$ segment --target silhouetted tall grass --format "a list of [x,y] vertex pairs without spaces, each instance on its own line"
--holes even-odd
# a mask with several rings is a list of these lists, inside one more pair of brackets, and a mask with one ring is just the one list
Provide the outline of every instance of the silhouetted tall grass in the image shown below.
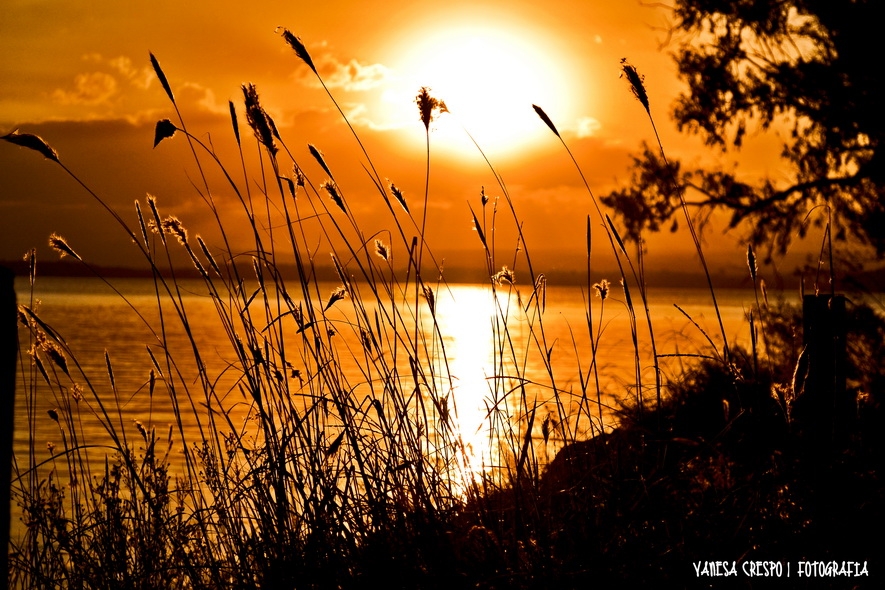
[[[349,188],[314,144],[307,151],[326,176],[311,179],[263,106],[255,85],[243,85],[243,110],[230,103],[231,124],[241,162],[226,165],[211,146],[189,131],[166,76],[153,54],[150,60],[176,115],[157,124],[154,142],[187,141],[198,170],[197,191],[213,216],[221,244],[210,244],[151,196],[135,205],[134,227],[75,175],[44,141],[30,134],[7,134],[6,140],[38,151],[69,173],[125,230],[153,275],[156,323],[133,305],[152,335],[145,391],[120,391],[116,384],[112,349],[105,354],[106,375],[89,375],[63,337],[37,314],[33,297],[20,306],[19,320],[30,341],[20,360],[30,433],[47,418],[58,425],[61,443],[44,454],[32,435],[27,455],[16,457],[13,491],[25,527],[11,547],[11,586],[204,588],[303,587],[531,587],[650,578],[683,559],[686,567],[704,548],[692,527],[726,530],[729,556],[749,542],[739,516],[745,505],[740,484],[754,466],[776,461],[771,447],[791,430],[783,380],[770,363],[759,367],[755,335],[749,365],[724,341],[678,377],[665,379],[649,307],[642,243],[631,256],[612,219],[602,212],[571,151],[594,208],[587,218],[586,328],[591,348],[576,351],[578,387],[556,374],[546,324],[548,279],[534,264],[519,214],[501,175],[488,163],[503,196],[489,200],[483,188],[471,210],[486,273],[495,370],[487,377],[484,451],[469,447],[460,419],[437,301],[450,288],[426,237],[431,151],[430,123],[446,106],[423,87],[415,100],[426,131],[427,182],[421,203],[382,178],[350,122],[372,184],[389,217],[385,231],[368,233],[349,202]],[[635,379],[623,393],[603,390],[597,358],[611,285],[594,274],[590,235],[595,227],[605,232],[620,272],[634,353]],[[217,344],[230,364],[222,370],[212,365],[196,331],[204,318],[191,317],[177,263],[181,253],[200,276],[201,293],[210,299],[228,341]],[[177,420],[167,430],[123,418],[121,399],[134,394],[165,398]],[[513,224],[519,240],[505,261],[495,236],[502,224]],[[613,392],[629,395],[617,430],[602,399]],[[753,460],[737,459],[716,446],[732,432]],[[757,300],[754,319],[774,335],[780,318]],[[284,30],[284,40],[323,82],[301,40]],[[246,224],[252,241],[247,252],[234,250],[231,230]],[[257,148],[261,175],[254,177],[250,142],[241,133],[241,111]],[[647,95],[634,68],[624,71],[650,118]],[[37,396],[48,387],[60,407],[40,416]],[[102,442],[86,440],[83,420],[97,421],[108,437]],[[88,266],[62,237],[52,235],[52,247]],[[183,332],[190,347],[185,355],[169,346],[171,332]],[[236,199],[241,217],[224,217],[219,199]],[[784,339],[784,330],[760,346],[769,359]],[[641,339],[636,310],[647,320],[650,358]],[[28,254],[31,294],[38,274],[34,251]],[[534,110],[569,150],[549,116],[537,105]],[[529,378],[528,365],[538,361],[546,378]],[[321,277],[330,266],[338,284],[331,291]],[[546,468],[548,445],[565,450]],[[627,545],[644,535],[648,542],[633,554]],[[680,500],[689,506],[684,518],[672,518]],[[641,562],[652,568],[650,575],[630,570]],[[667,507],[657,512],[650,498]],[[755,261],[749,265],[756,288]]]

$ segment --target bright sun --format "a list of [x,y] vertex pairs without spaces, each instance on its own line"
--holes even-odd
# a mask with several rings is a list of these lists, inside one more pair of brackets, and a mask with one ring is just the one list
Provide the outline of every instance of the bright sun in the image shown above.
[[404,109],[404,102],[409,101],[412,115],[418,121],[413,99],[421,86],[429,87],[433,96],[445,102],[450,112],[435,123],[431,140],[436,148],[457,153],[475,155],[476,151],[465,131],[471,134],[483,150],[496,155],[515,155],[549,132],[533,111],[532,104],[537,104],[554,117],[572,116],[572,98],[577,92],[564,59],[549,52],[553,43],[533,35],[512,33],[488,27],[455,26],[405,41],[399,48],[396,60],[391,64],[397,76],[397,84],[382,97],[389,109]]

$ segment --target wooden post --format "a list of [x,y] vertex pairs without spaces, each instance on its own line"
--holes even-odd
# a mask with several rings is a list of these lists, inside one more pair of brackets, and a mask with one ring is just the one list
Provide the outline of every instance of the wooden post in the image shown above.
[[0,421],[0,481],[0,544],[3,548],[0,552],[0,574],[3,580],[9,581],[9,542],[11,518],[10,508],[11,496],[12,454],[15,401],[15,371],[18,347],[16,295],[14,289],[14,274],[8,269],[0,266]]
[[798,417],[802,422],[805,430],[821,443],[828,441],[834,442],[842,437],[847,431],[851,414],[851,406],[846,389],[847,341],[846,318],[846,300],[844,296],[819,295],[805,295],[803,301],[803,338],[808,362],[807,376],[801,398],[797,400]]

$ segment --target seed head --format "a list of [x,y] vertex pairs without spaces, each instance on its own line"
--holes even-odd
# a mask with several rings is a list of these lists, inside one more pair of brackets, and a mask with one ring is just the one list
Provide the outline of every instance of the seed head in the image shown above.
[[141,230],[143,239],[146,247],[149,248],[148,233],[147,226],[144,219],[140,205],[139,201],[135,200],[135,207],[139,226]]
[[52,360],[54,364],[60,368],[66,375],[69,375],[69,371],[67,361],[60,347],[53,342],[46,340],[42,340],[40,345],[45,354]]
[[156,123],[155,130],[155,134],[153,146],[155,148],[162,141],[173,136],[177,130],[177,127],[168,119],[162,119]]
[[23,259],[28,264],[29,272],[29,284],[33,287],[35,281],[36,275],[36,248],[31,248],[24,254]]
[[317,69],[313,63],[311,58],[300,38],[296,36],[287,29],[283,28],[283,32],[282,35],[287,44],[294,50],[297,56],[301,59],[318,75]]
[[259,97],[255,85],[250,83],[242,86],[246,111],[247,122],[252,129],[256,138],[268,151],[271,155],[275,155],[278,151],[274,141],[274,131],[275,127],[264,109],[260,106]]
[[435,313],[435,295],[432,289],[427,286],[422,286],[423,295],[427,302],[431,313]]
[[367,330],[361,327],[360,330],[360,339],[363,346],[365,350],[371,354],[372,346],[371,339]]
[[333,201],[343,212],[347,212],[343,199],[338,189],[336,184],[331,180],[326,180],[321,186],[329,195]]
[[552,131],[557,137],[561,137],[553,122],[541,107],[533,104],[532,106],[536,113],[541,119]]
[[25,133],[21,133],[16,129],[0,138],[10,143],[31,149],[39,152],[46,158],[59,163],[58,153],[41,138],[36,135]]
[[350,282],[347,273],[335,254],[332,254],[331,256],[333,263],[335,269],[338,276],[342,283],[344,289],[347,290]]
[[174,235],[182,245],[187,245],[187,232],[180,220],[179,220],[174,216],[169,216],[163,220],[161,226],[164,232]]
[[630,85],[632,93],[640,102],[648,113],[650,113],[649,99],[644,84],[644,76],[640,75],[634,66],[628,63],[626,58],[622,58],[621,63],[622,72],[621,77],[626,77]]
[[502,285],[505,281],[510,284],[515,284],[515,275],[514,271],[510,269],[506,266],[503,266],[501,270],[496,273],[492,277],[493,282],[498,285]]
[[757,277],[758,268],[755,254],[751,243],[750,245],[749,243],[747,251],[747,259],[748,265],[752,280],[755,282]]
[[545,274],[542,273],[538,275],[535,284],[535,294],[542,311],[542,314],[546,309],[546,296],[547,280]]
[[422,87],[416,97],[416,104],[418,105],[420,118],[424,125],[427,131],[429,131],[429,127],[434,118],[445,112],[449,112],[444,102],[435,98],[430,95],[430,89],[427,87]]
[[148,222],[148,224],[154,232],[159,234],[164,245],[166,244],[165,234],[161,231],[162,225],[156,202],[156,197],[147,193],[147,201],[153,217],[153,220]]
[[594,284],[593,287],[596,292],[596,294],[600,299],[604,301],[608,297],[610,288],[610,281],[604,279],[599,282]]
[[175,99],[168,81],[158,61],[153,53],[149,53],[151,63],[155,73],[168,97],[173,104],[175,103]]
[[390,254],[388,246],[383,243],[380,239],[374,239],[375,250],[376,254],[385,261],[389,260],[389,256]]
[[552,416],[549,412],[542,423],[542,436],[544,440],[545,444],[547,444],[549,437],[551,433],[551,429],[556,427],[557,425],[555,420]]
[[237,144],[239,146],[241,145],[240,132],[239,134],[238,118],[236,113],[236,109],[233,101],[229,100],[229,110],[232,126]]
[[308,147],[311,154],[318,163],[330,178],[334,178],[329,167],[328,166],[321,151],[312,144],[308,144]]
[[391,182],[389,185],[390,190],[394,196],[406,212],[408,213],[409,209],[405,200],[403,192]]
[[205,257],[206,257],[214,271],[221,277],[221,271],[214,258],[202,238],[198,234],[197,239],[198,243]]
[[344,286],[339,286],[333,290],[325,307],[324,311],[328,310],[329,308],[337,302],[345,298],[347,291]]
[[61,255],[59,256],[63,258],[66,254],[77,260],[82,261],[81,257],[75,252],[72,249],[67,243],[64,238],[54,233],[49,236],[49,245]]
[[292,311],[293,318],[298,326],[300,328],[304,328],[304,318],[301,303],[298,303]]

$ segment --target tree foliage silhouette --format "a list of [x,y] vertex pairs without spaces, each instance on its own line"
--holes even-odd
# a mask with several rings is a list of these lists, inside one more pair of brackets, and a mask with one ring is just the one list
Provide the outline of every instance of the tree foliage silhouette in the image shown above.
[[[688,90],[677,99],[673,116],[680,131],[699,135],[707,145],[725,150],[740,148],[749,130],[786,129],[782,154],[790,173],[778,172],[778,179],[752,183],[724,170],[687,169],[676,160],[665,161],[660,153],[646,145],[633,158],[631,186],[608,194],[601,200],[619,213],[630,237],[637,240],[642,229],[658,230],[666,224],[678,225],[670,219],[680,206],[679,195],[684,190],[688,203],[707,212],[717,208],[730,211],[732,228],[747,221],[753,243],[766,245],[768,254],[785,251],[794,237],[806,234],[808,218],[820,223],[831,218],[830,229],[836,239],[854,238],[873,247],[880,259],[885,253],[885,203],[880,199],[885,185],[885,163],[882,150],[885,94],[880,83],[882,69],[876,64],[881,26],[875,0],[677,0],[673,9],[674,32],[681,41],[674,57]],[[808,215],[821,204],[829,207],[829,215]]]

